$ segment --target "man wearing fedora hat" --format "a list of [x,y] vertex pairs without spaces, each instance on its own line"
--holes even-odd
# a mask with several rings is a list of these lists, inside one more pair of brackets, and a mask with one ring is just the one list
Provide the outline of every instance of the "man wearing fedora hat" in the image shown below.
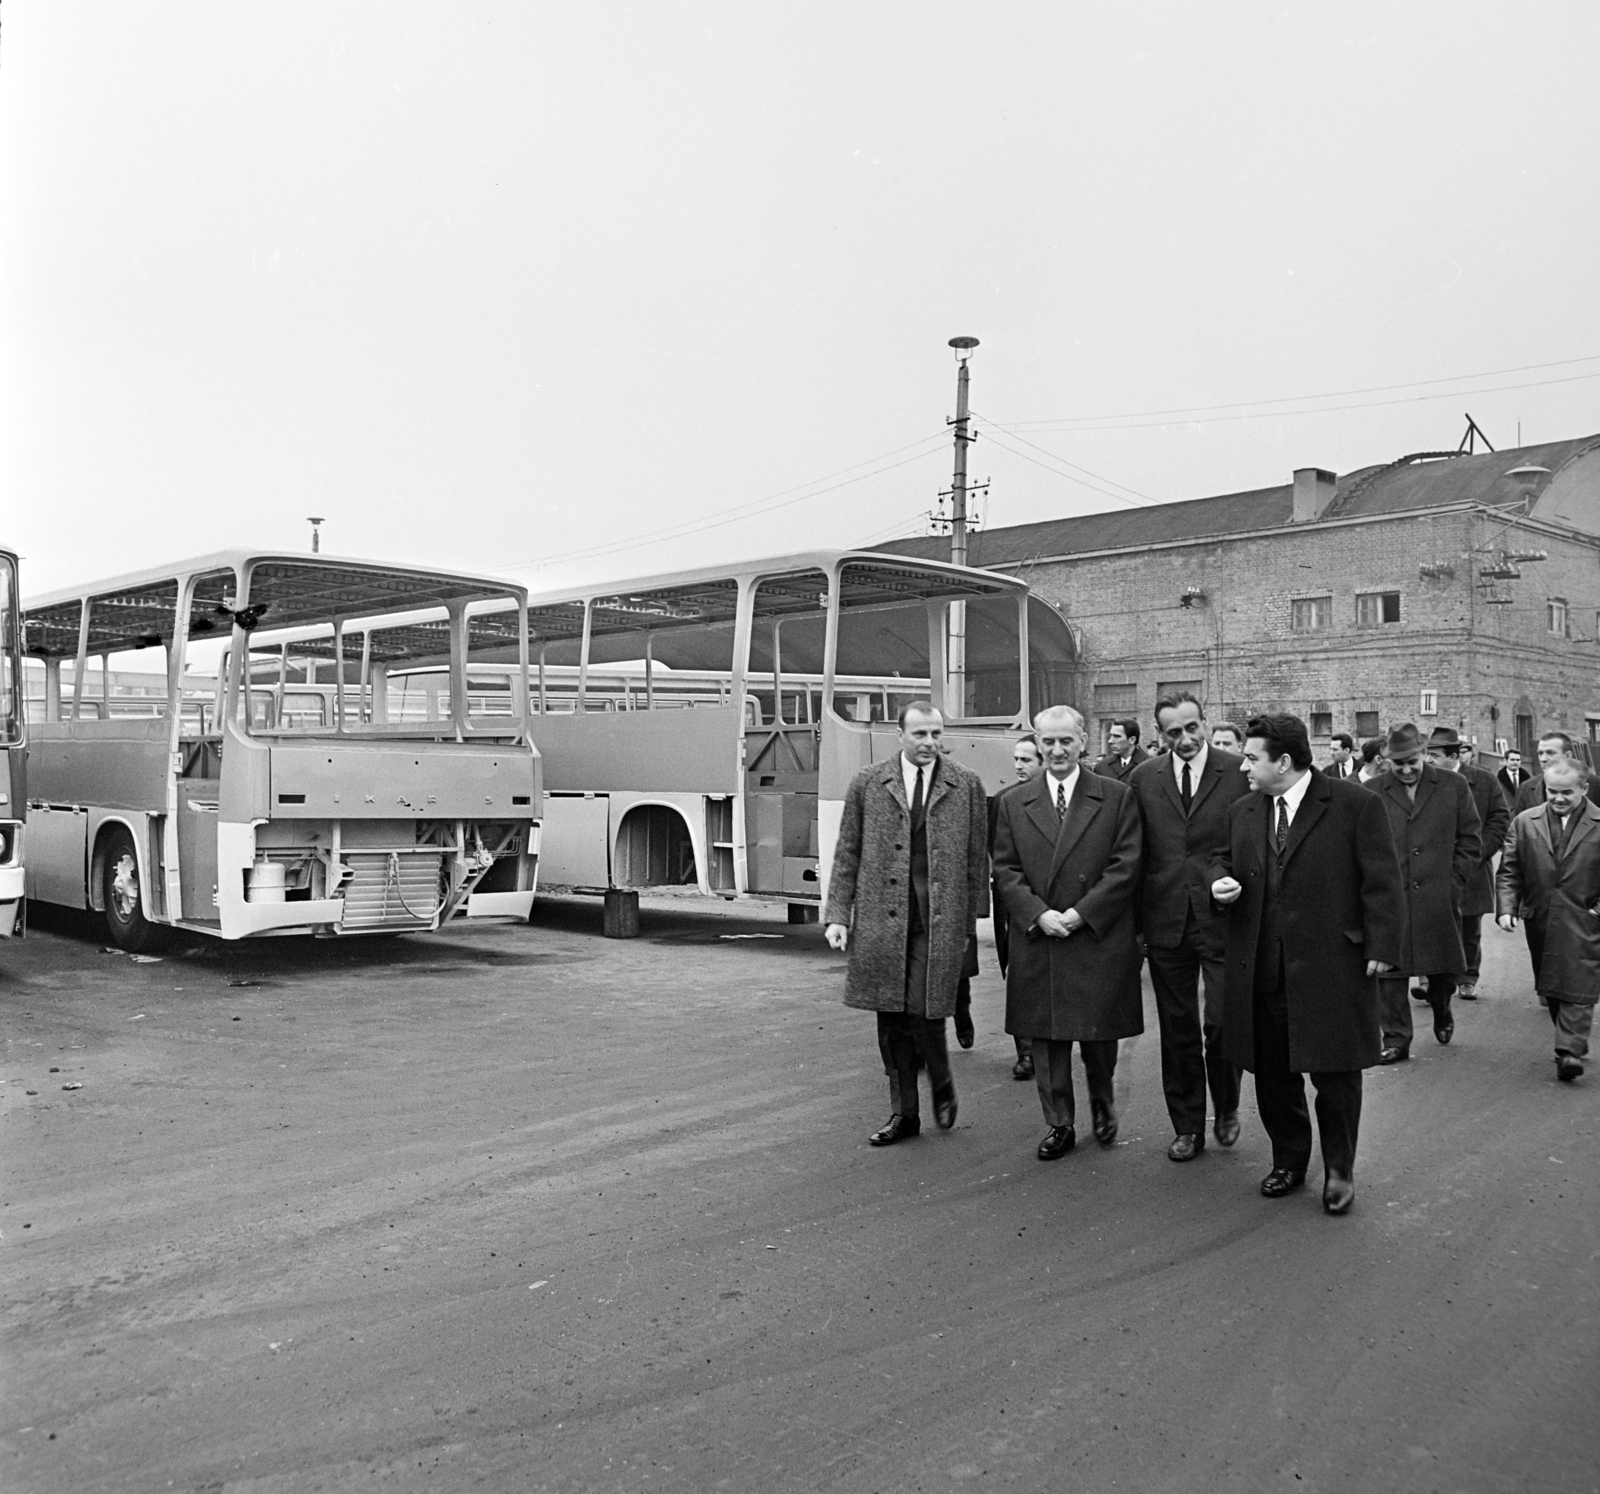
[[1401,869],[1406,928],[1399,967],[1378,981],[1383,1043],[1379,1063],[1392,1064],[1409,1060],[1413,1026],[1407,995],[1408,977],[1425,976],[1436,1041],[1447,1045],[1455,1032],[1449,1001],[1467,967],[1459,919],[1468,884],[1481,865],[1480,823],[1470,789],[1459,775],[1442,771],[1426,761],[1424,742],[1415,724],[1405,723],[1390,730],[1384,747],[1390,770],[1367,785],[1384,804]]
[[[1510,822],[1510,812],[1495,776],[1468,761],[1468,749],[1453,728],[1440,726],[1431,731],[1427,746],[1428,761],[1443,772],[1456,772],[1468,784],[1480,821],[1481,850],[1478,869],[1468,883],[1461,909],[1461,929],[1466,968],[1456,993],[1464,1000],[1475,999],[1480,970],[1482,917],[1495,912],[1494,856],[1501,850]],[[1425,990],[1420,999],[1428,999]]]

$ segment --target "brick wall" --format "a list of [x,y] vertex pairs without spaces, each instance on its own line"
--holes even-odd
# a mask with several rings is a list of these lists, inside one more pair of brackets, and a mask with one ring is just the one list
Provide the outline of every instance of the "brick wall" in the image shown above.
[[[1374,712],[1385,726],[1401,720],[1453,725],[1488,748],[1496,735],[1509,736],[1518,698],[1531,703],[1538,728],[1553,725],[1583,735],[1586,711],[1600,716],[1600,645],[1573,640],[1595,638],[1600,599],[1600,547],[1590,540],[1519,530],[1503,534],[1504,521],[1478,512],[1409,513],[1378,521],[1279,529],[1268,535],[1038,564],[1021,573],[1080,630],[1083,648],[1074,700],[1093,720],[1095,685],[1133,684],[1139,718],[1148,732],[1158,682],[1199,678],[1212,721],[1269,709],[1330,715],[1332,731],[1355,731],[1357,712]],[[1495,587],[1513,606],[1486,606],[1471,551],[1489,542],[1514,549],[1548,549],[1548,561],[1524,564],[1522,579]],[[1357,594],[1399,592],[1399,622],[1357,625]],[[1309,633],[1292,627],[1295,598],[1331,597],[1330,627]],[[1546,628],[1546,601],[1551,594],[1567,597],[1573,639],[1551,637]],[[1436,717],[1418,714],[1424,688],[1438,692]],[[1450,566],[1454,573],[1426,579],[1418,572],[1426,564]],[[1184,605],[1184,592],[1197,588],[1205,595]]]

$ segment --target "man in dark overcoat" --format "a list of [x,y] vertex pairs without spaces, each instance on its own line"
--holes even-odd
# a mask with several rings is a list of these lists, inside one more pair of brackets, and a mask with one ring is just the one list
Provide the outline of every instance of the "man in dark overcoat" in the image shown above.
[[1133,771],[1150,758],[1139,745],[1140,727],[1138,721],[1130,718],[1112,723],[1107,736],[1107,750],[1093,765],[1093,772],[1125,783]]
[[1272,1142],[1273,1169],[1261,1183],[1262,1195],[1279,1199],[1303,1185],[1311,1153],[1312,1134],[1302,1076],[1310,1073],[1325,1171],[1323,1206],[1330,1213],[1345,1213],[1352,1204],[1364,1069],[1376,1063],[1381,1046],[1375,978],[1400,960],[1404,919],[1400,869],[1382,807],[1372,790],[1315,772],[1305,724],[1290,714],[1256,717],[1248,725],[1244,757],[1251,793],[1230,806],[1228,848],[1214,868],[1212,898],[1226,909],[1223,1053],[1254,1076],[1259,1114]]
[[1531,777],[1530,773],[1522,766],[1520,750],[1509,747],[1505,754],[1503,766],[1493,775],[1507,802],[1508,809],[1514,808],[1516,797],[1522,785]]
[[1384,1046],[1378,1062],[1390,1064],[1408,1061],[1414,1028],[1407,993],[1410,976],[1424,977],[1436,1041],[1447,1045],[1455,1033],[1450,1001],[1467,964],[1461,933],[1461,912],[1470,880],[1480,869],[1482,858],[1479,819],[1469,787],[1457,773],[1444,772],[1426,761],[1424,743],[1414,723],[1405,723],[1390,730],[1385,747],[1390,770],[1367,786],[1384,805],[1402,872],[1406,932],[1397,969],[1378,982]]
[[[1463,1000],[1475,1000],[1481,968],[1482,916],[1495,913],[1494,858],[1501,850],[1510,821],[1510,811],[1494,775],[1468,761],[1468,749],[1453,728],[1439,726],[1431,732],[1428,743],[1428,760],[1443,772],[1457,772],[1467,784],[1480,820],[1480,857],[1478,867],[1467,883],[1461,907],[1461,932],[1466,968],[1455,993]],[[1420,999],[1427,1000],[1427,991],[1422,991]]]
[[1497,879],[1500,926],[1510,932],[1519,918],[1526,920],[1530,941],[1539,945],[1537,994],[1544,1000],[1555,1029],[1555,1055],[1558,1079],[1570,1082],[1583,1075],[1596,1002],[1600,999],[1600,810],[1584,794],[1592,777],[1586,765],[1567,759],[1545,770],[1546,802],[1519,815],[1507,840]]
[[1072,1044],[1079,1043],[1086,1072],[1094,1133],[1102,1145],[1110,1145],[1118,1134],[1113,1087],[1118,1040],[1144,1031],[1134,908],[1142,849],[1138,811],[1130,788],[1082,769],[1085,725],[1076,709],[1058,706],[1039,713],[1033,722],[1046,764],[1045,774],[999,799],[994,848],[994,880],[1009,917],[1009,964],[1006,1031],[1030,1040],[1038,1089],[1048,1130],[1036,1153],[1042,1161],[1060,1158],[1075,1144],[1075,1107],[1071,1063]]
[[899,715],[900,749],[891,760],[861,769],[847,790],[827,892],[825,938],[834,949],[849,952],[845,1004],[877,1013],[880,1051],[890,1078],[891,1116],[869,1139],[874,1146],[890,1145],[920,1133],[917,1075],[919,1056],[927,1067],[937,1124],[944,1130],[955,1124],[957,1105],[945,1036],[945,1021],[955,1010],[957,987],[977,921],[988,913],[987,799],[980,778],[941,753],[942,717],[927,700],[905,706]]
[[1137,768],[1129,780],[1140,809],[1143,843],[1139,913],[1159,1019],[1163,1089],[1174,1134],[1167,1156],[1176,1163],[1195,1159],[1204,1148],[1208,1088],[1214,1111],[1216,1139],[1228,1147],[1238,1139],[1239,1072],[1219,1049],[1224,977],[1220,922],[1210,899],[1210,867],[1227,846],[1229,805],[1249,792],[1240,756],[1212,748],[1202,706],[1190,692],[1180,690],[1164,695],[1155,706],[1156,730],[1169,752]]

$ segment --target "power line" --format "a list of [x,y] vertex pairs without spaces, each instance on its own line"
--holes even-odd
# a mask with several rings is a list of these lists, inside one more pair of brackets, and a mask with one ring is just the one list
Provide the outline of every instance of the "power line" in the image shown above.
[[[1303,403],[1314,400],[1347,398],[1356,395],[1422,387],[1440,383],[1462,383],[1470,380],[1600,360],[1600,354],[1579,358],[1398,384],[1248,401],[1238,401],[1208,405],[1014,422],[1004,427],[1016,433],[1022,429],[1063,428],[1068,426],[1107,429],[1140,428],[1135,426],[1098,426],[1090,423],[1102,421],[1141,421],[1163,416],[1193,415],[1204,418],[1209,411],[1248,410],[1244,415],[1208,417],[1212,419],[1251,418],[1258,407]],[[1423,399],[1455,397],[1459,395],[1533,387],[1569,382],[1600,376],[1599,371],[1559,379],[1522,382],[1486,389],[1451,391],[1419,397]],[[1407,402],[1400,400],[1333,408],[1369,408],[1376,404]],[[1313,411],[1290,411],[1281,413],[1317,413]]]
[[1119,502],[1137,507],[1146,506],[1155,506],[1155,500],[1129,497],[1075,476],[1007,444],[994,435],[991,428],[986,438],[998,447],[1059,477]]
[[825,486],[818,486],[824,479],[759,500],[753,500],[712,516],[650,531],[630,539],[518,562],[503,568],[508,570],[541,569],[559,562],[618,553],[666,540],[683,537],[759,516],[857,483],[936,454],[943,447],[944,432],[908,444],[914,447],[936,441],[938,445],[904,458]]
[[1147,495],[1126,485],[1082,467],[1037,444],[1013,429],[1000,425],[974,411],[973,416],[991,429],[1005,430],[1007,434],[1067,467],[1099,482],[1108,484],[1146,503],[1153,504],[1158,502]]

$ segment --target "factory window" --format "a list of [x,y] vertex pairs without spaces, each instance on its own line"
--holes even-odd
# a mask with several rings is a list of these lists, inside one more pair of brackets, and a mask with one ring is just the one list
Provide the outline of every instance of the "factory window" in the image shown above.
[[1331,712],[1312,712],[1310,735],[1315,738],[1324,738],[1331,737],[1333,731],[1332,716]]
[[1355,736],[1364,741],[1379,735],[1379,713],[1375,711],[1357,711],[1355,718]]
[[1547,629],[1551,634],[1563,637],[1568,636],[1568,604],[1565,598],[1550,598],[1547,602]]
[[1358,626],[1367,627],[1400,622],[1400,594],[1396,592],[1359,594],[1356,599],[1356,621]]
[[1332,596],[1308,598],[1297,598],[1292,601],[1291,626],[1296,631],[1328,630],[1332,622]]
[[1135,714],[1137,703],[1137,684],[1095,685],[1094,694],[1094,707],[1097,715],[1120,713],[1130,715]]

